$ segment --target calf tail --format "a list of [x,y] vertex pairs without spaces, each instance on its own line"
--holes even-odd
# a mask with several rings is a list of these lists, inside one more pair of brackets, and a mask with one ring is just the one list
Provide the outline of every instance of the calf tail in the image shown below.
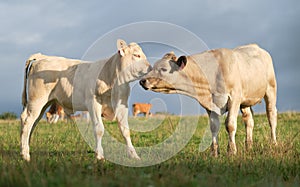
[[36,55],[32,55],[26,62],[25,66],[24,77],[23,87],[22,100],[22,104],[24,109],[27,104],[27,82],[29,71],[30,71],[32,62],[36,60],[37,59],[33,57]]

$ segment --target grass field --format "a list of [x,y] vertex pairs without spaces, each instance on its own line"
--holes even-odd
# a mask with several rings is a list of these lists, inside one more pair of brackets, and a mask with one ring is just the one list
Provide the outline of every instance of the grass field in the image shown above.
[[[200,153],[199,145],[207,123],[207,117],[199,117],[199,122],[195,133],[187,145],[180,152],[170,159],[157,165],[146,167],[129,167],[118,165],[108,161],[96,161],[92,150],[85,142],[78,131],[76,125],[61,123],[50,125],[41,121],[33,133],[31,144],[31,162],[27,163],[21,159],[19,151],[20,141],[19,134],[20,130],[19,123],[14,121],[0,121],[0,186],[128,186],[300,186],[300,113],[285,113],[278,116],[277,134],[278,138],[278,146],[269,145],[270,139],[270,130],[265,115],[255,115],[254,142],[253,149],[246,153],[244,144],[245,130],[240,118],[238,122],[238,129],[236,137],[238,152],[236,156],[228,157],[226,153],[227,145],[227,138],[226,131],[223,124],[219,136],[221,155],[217,158],[211,158],[208,150]],[[179,117],[171,116],[165,118],[160,127],[149,133],[132,132],[132,140],[135,147],[152,145],[170,135],[178,122]],[[106,130],[113,134],[118,140],[123,141],[116,123],[109,122],[105,124]]]

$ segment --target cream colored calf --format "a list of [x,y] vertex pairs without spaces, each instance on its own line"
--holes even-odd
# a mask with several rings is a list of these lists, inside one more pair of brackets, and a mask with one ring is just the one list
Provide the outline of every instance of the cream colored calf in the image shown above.
[[229,135],[228,152],[235,154],[236,150],[235,136],[237,128],[237,117],[240,109],[241,110],[246,128],[246,144],[248,148],[252,146],[252,133],[254,124],[251,106],[257,104],[264,98],[266,105],[266,109],[267,115],[271,129],[271,136],[275,145],[276,143],[277,109],[276,108],[276,80],[271,57],[268,52],[262,49],[256,44],[252,44],[230,49],[217,49],[190,56],[182,56],[177,59],[174,53],[168,53],[160,60],[155,63],[153,70],[142,79],[139,83],[147,90],[170,94],[175,93],[184,94],[194,98],[206,109],[210,117],[210,126],[212,134],[212,144],[211,149],[213,155],[217,156],[219,152],[218,140],[219,124],[219,120],[218,116],[228,111],[228,115],[225,124]]
[[107,60],[98,61],[90,63],[59,57],[53,57],[40,54],[32,55],[27,61],[25,71],[23,97],[23,103],[24,109],[21,115],[21,154],[25,160],[30,160],[29,147],[30,137],[34,128],[48,106],[55,102],[63,107],[68,116],[76,111],[89,111],[90,116],[94,126],[94,131],[96,142],[96,146],[95,150],[97,159],[103,159],[104,155],[101,143],[102,137],[104,133],[104,128],[102,120],[102,116],[111,120],[116,119],[122,134],[127,144],[128,152],[131,157],[139,159],[131,141],[128,120],[128,98],[130,91],[129,82],[136,80],[150,71],[151,67],[139,45],[135,43],[127,44],[122,40],[118,40],[117,44],[118,52]]

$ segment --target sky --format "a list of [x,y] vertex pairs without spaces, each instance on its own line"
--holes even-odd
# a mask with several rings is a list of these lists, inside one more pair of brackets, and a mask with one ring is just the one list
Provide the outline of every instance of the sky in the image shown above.
[[[280,112],[300,110],[300,103],[298,98],[300,91],[299,71],[300,67],[299,57],[300,47],[300,1],[296,0],[279,1],[269,0],[254,0],[250,1],[236,0],[213,0],[167,1],[163,0],[143,1],[138,0],[106,1],[75,1],[67,0],[19,1],[14,0],[10,1],[0,1],[0,61],[1,65],[0,82],[1,86],[0,97],[0,113],[10,111],[19,115],[22,109],[21,100],[25,61],[31,54],[39,52],[46,54],[81,59],[86,53],[100,38],[125,25],[148,21],[164,22],[180,26],[200,38],[209,49],[220,48],[231,48],[250,43],[256,43],[271,53],[273,59],[278,85],[278,102],[277,107]],[[156,111],[161,110],[178,114],[182,109],[181,100],[188,103],[195,102],[183,96],[142,92],[138,84],[133,83],[130,103],[136,102],[150,102],[156,105]],[[144,44],[143,49],[151,64],[156,59],[151,57],[165,54],[169,48],[148,46]],[[190,107],[185,113],[193,113],[196,109]],[[256,107],[258,111],[262,111],[264,107],[263,104]],[[123,35],[125,41],[131,39]]]

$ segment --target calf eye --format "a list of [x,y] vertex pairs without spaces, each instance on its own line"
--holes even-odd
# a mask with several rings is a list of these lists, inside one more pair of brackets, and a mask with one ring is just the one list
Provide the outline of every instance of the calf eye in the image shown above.
[[140,55],[138,54],[134,54],[132,55],[138,58],[140,58]]
[[168,70],[165,68],[161,68],[162,73],[163,72],[166,72]]

